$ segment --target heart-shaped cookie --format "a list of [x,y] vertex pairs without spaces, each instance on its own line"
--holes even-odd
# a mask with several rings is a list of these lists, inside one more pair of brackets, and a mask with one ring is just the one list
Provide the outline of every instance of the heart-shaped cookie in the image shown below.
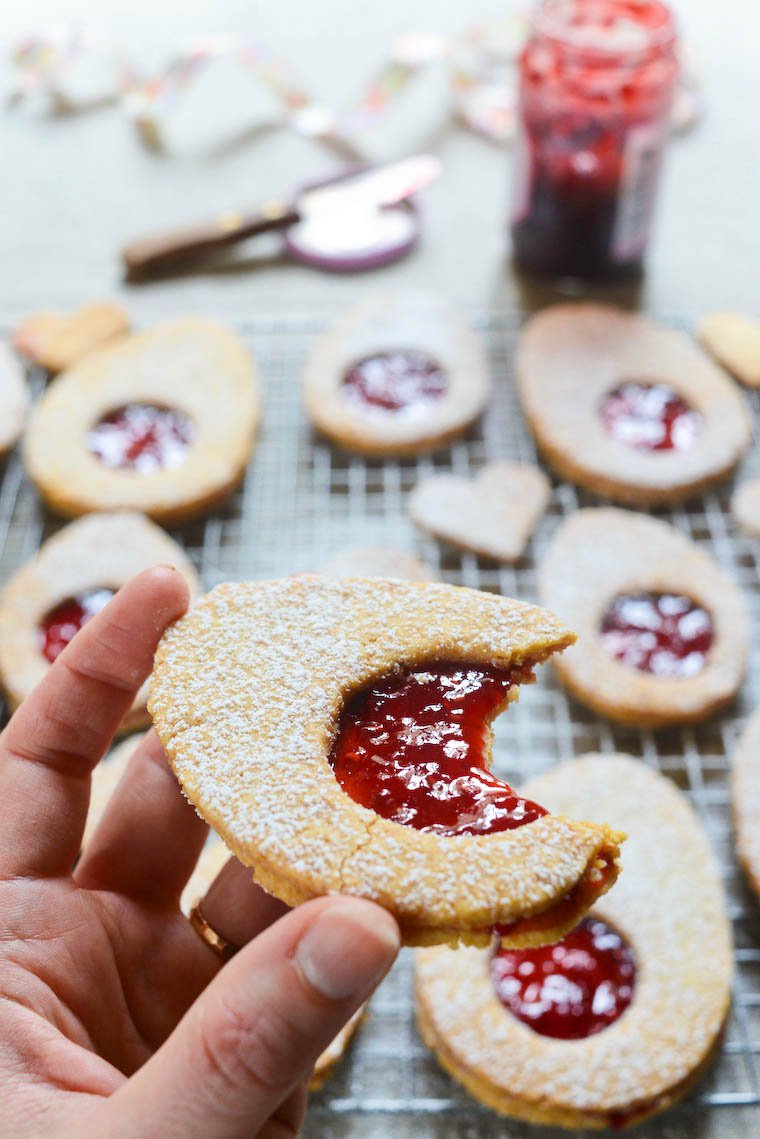
[[539,469],[528,465],[499,461],[486,465],[473,481],[450,474],[435,475],[420,482],[411,494],[408,507],[411,518],[421,529],[462,549],[509,563],[519,559],[546,508],[550,494],[550,482]]
[[34,363],[52,373],[63,371],[90,353],[129,331],[129,319],[121,307],[112,303],[100,302],[87,305],[72,314],[53,312],[39,312],[28,317],[13,331],[12,344],[16,350]]
[[740,313],[723,312],[709,315],[703,319],[697,330],[699,339],[707,350],[742,383],[750,387],[760,387],[760,322]]

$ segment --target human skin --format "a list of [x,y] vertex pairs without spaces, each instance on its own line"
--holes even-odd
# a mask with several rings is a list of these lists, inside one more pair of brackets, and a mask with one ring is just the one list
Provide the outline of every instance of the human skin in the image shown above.
[[398,951],[399,931],[389,914],[365,900],[333,897],[315,900],[291,912],[254,885],[248,872],[233,860],[224,868],[203,902],[203,914],[212,927],[241,949],[225,966],[182,915],[178,901],[206,838],[206,826],[183,798],[154,732],[142,742],[83,856],[78,859],[88,806],[91,771],[107,750],[118,725],[151,668],[154,650],[165,628],[185,611],[188,598],[183,578],[167,566],[135,577],[70,643],[0,736],[0,1005],[0,1135],[78,1139],[284,1139],[297,1134],[303,1118],[308,1080],[315,1060],[386,973]]

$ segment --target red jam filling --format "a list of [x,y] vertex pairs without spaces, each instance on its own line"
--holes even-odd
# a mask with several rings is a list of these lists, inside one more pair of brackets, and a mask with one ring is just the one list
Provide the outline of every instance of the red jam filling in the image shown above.
[[330,758],[339,785],[359,804],[392,821],[442,835],[481,834],[512,829],[531,822],[548,813],[540,806],[521,797],[484,767],[484,754],[491,720],[505,706],[511,689],[521,676],[493,667],[437,663],[379,680],[349,701],[342,715]]
[[609,655],[628,667],[660,676],[674,678],[695,676],[703,667],[715,636],[710,614],[686,596],[677,594],[639,593],[618,596],[613,600],[602,618],[601,640]]
[[421,351],[413,350],[394,350],[371,355],[357,361],[346,373],[343,379],[343,392],[350,401],[388,412],[409,414],[423,412],[443,396],[447,388],[446,374],[439,363]]
[[605,396],[600,408],[600,415],[605,428],[614,439],[635,449],[655,451],[675,450],[684,451],[692,447],[701,430],[703,417],[667,384],[626,381]]
[[619,1018],[631,1002],[635,982],[636,968],[634,955],[622,937],[601,920],[587,917],[558,944],[522,950],[498,948],[491,959],[491,979],[498,998],[512,1014],[542,1036],[566,1040],[586,1038],[605,1029]]
[[540,273],[600,279],[623,277],[639,272],[648,235],[662,149],[667,133],[668,113],[677,73],[674,26],[668,8],[657,0],[543,0],[520,61],[520,123],[517,189],[512,230],[515,255],[520,266]]
[[193,434],[191,421],[181,412],[175,409],[146,403],[134,403],[117,408],[98,421],[88,433],[87,442],[90,451],[108,468],[136,471],[141,474],[151,474],[164,469],[175,469],[183,462]]
[[63,601],[49,612],[40,623],[40,635],[42,652],[49,662],[54,662],[63,650],[82,627],[105,606],[113,596],[115,591],[105,586],[85,591]]

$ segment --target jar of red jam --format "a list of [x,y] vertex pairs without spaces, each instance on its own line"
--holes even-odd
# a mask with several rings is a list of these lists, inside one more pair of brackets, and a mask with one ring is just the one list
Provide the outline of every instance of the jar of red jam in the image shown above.
[[549,276],[601,280],[630,277],[640,272],[647,242],[663,148],[668,135],[670,110],[677,74],[675,25],[669,9],[657,0],[545,0],[538,9],[520,63],[520,126],[512,220],[513,253],[518,267]]

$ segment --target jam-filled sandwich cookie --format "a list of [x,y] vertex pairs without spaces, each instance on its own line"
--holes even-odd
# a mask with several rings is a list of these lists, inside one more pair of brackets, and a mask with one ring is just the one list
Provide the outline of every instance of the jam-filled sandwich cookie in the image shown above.
[[731,789],[737,853],[748,879],[760,899],[760,712],[755,712],[749,721],[738,743],[733,761]]
[[12,334],[12,343],[15,349],[33,363],[54,374],[70,367],[88,354],[125,335],[129,329],[129,319],[121,306],[107,302],[97,302],[88,305],[71,314],[47,311],[33,314],[20,323]]
[[414,294],[372,299],[355,307],[315,342],[307,358],[304,375],[304,395],[307,412],[315,428],[346,450],[377,456],[410,455],[428,451],[446,443],[463,433],[481,414],[491,394],[487,360],[478,337],[457,311],[434,295]]
[[12,448],[21,434],[28,406],[28,392],[23,369],[16,357],[4,343],[0,343],[0,458]]
[[415,555],[405,550],[388,546],[363,546],[346,549],[334,555],[320,567],[319,572],[330,577],[382,577],[418,581],[432,581],[437,578],[431,568]]
[[223,501],[240,481],[251,453],[259,417],[259,397],[255,366],[244,345],[230,332],[210,321],[195,318],[171,322],[128,338],[85,359],[50,386],[32,416],[25,441],[25,459],[29,475],[50,508],[69,517],[92,511],[127,508],[140,510],[166,525],[176,525],[210,510]]
[[749,387],[760,388],[760,322],[741,313],[714,313],[703,319],[698,328],[698,336],[705,348],[738,380]]
[[562,523],[553,538],[539,571],[539,590],[542,603],[562,616],[578,632],[578,643],[556,662],[557,673],[570,692],[600,715],[622,723],[653,728],[698,722],[712,715],[735,697],[745,677],[749,643],[749,615],[741,592],[708,555],[666,523],[649,517],[611,508],[581,510]]
[[[67,526],[43,544],[35,557],[11,576],[0,597],[0,674],[12,710],[24,700],[79,629],[134,575],[158,564],[172,564],[183,574],[194,597],[198,590],[198,580],[193,566],[180,547],[161,530],[138,513],[121,513],[91,515]],[[147,683],[142,687],[122,726],[123,731],[147,722]]]
[[561,944],[538,949],[497,951],[429,949],[416,954],[418,1016],[422,1035],[443,1066],[475,1096],[497,1112],[534,1122],[574,1128],[621,1127],[663,1110],[681,1098],[705,1070],[716,1050],[729,1008],[733,966],[730,933],[719,875],[706,835],[686,799],[669,780],[627,756],[590,756],[564,764],[526,785],[525,792],[568,814],[590,807],[593,819],[611,819],[627,832],[624,873],[605,899]]
[[636,507],[677,502],[730,475],[751,442],[751,422],[741,394],[721,370],[681,333],[660,327],[645,317],[600,304],[559,304],[532,317],[521,336],[517,356],[518,390],[525,415],[541,452],[558,475],[596,493]]
[[499,461],[487,464],[473,481],[446,473],[431,476],[418,483],[411,495],[408,508],[412,520],[423,530],[462,549],[507,563],[514,562],[521,557],[533,532],[546,509],[551,491],[548,479],[538,468],[522,464]]
[[511,944],[550,942],[573,925],[617,876],[619,833],[548,814],[539,804],[524,800],[488,770],[491,720],[516,695],[519,683],[533,679],[532,667],[569,645],[574,637],[549,612],[491,594],[432,583],[300,575],[281,580],[220,585],[165,634],[156,655],[150,702],[154,724],[187,796],[264,888],[291,906],[334,891],[373,899],[396,916],[406,944],[487,943],[493,926]]

